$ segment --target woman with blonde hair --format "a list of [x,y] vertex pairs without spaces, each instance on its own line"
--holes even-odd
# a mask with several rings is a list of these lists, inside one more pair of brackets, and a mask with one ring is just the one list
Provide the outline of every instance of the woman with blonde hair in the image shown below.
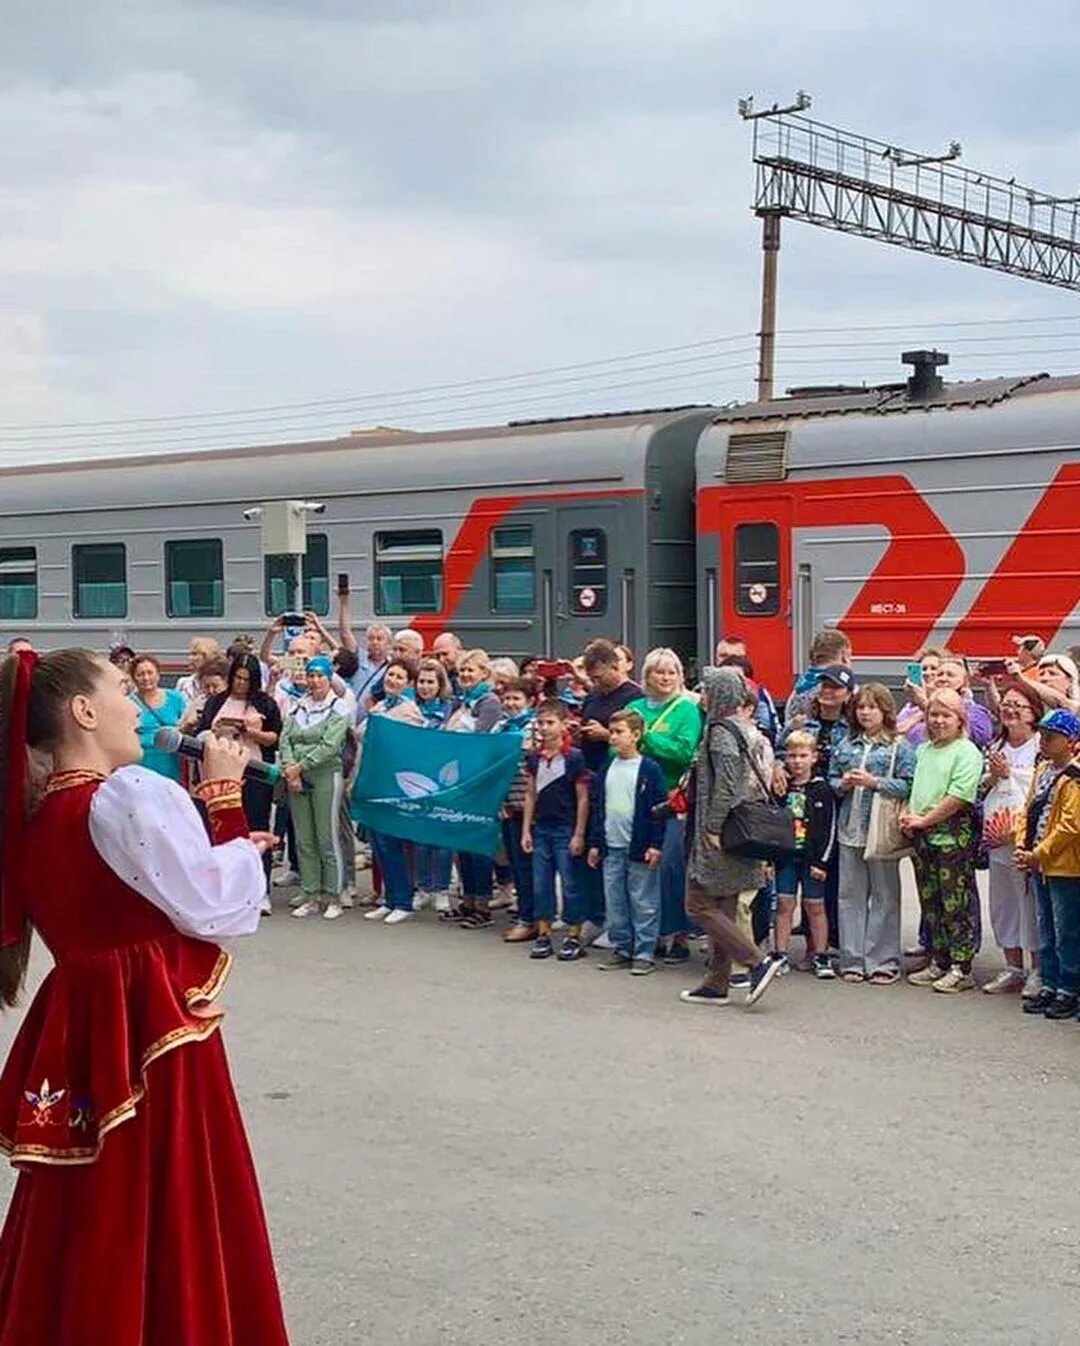
[[[640,743],[641,755],[654,759],[662,770],[666,790],[674,790],[693,762],[702,736],[703,720],[700,704],[686,689],[682,661],[673,649],[658,647],[650,651],[643,662],[642,677],[645,695],[629,703],[626,709],[638,712],[644,720],[645,732]],[[680,963],[689,959],[688,942],[690,927],[685,908],[686,867],[684,853],[685,819],[673,813],[666,821],[660,868],[661,902],[660,947],[671,941],[663,956],[665,962]]]
[[850,982],[867,980],[874,986],[890,985],[899,980],[901,964],[900,884],[898,859],[864,858],[874,797],[905,801],[910,793],[916,751],[898,732],[895,702],[889,689],[881,683],[868,683],[857,691],[851,706],[852,732],[832,753],[828,782],[840,800],[838,827],[839,854],[838,918],[841,978]]
[[207,698],[207,694],[202,684],[202,671],[209,662],[223,659],[223,653],[218,641],[212,637],[196,636],[191,640],[189,650],[189,665],[190,673],[179,679],[176,684],[176,689],[190,705],[196,705],[200,712]]
[[982,755],[968,736],[968,704],[956,690],[934,690],[927,704],[928,740],[919,747],[908,805],[900,817],[901,829],[912,838],[915,848],[914,863],[921,907],[929,941],[930,961],[927,967],[908,976],[909,983],[952,994],[974,989],[971,968],[977,942],[972,909],[976,901],[975,870],[979,839],[974,806],[982,774]]

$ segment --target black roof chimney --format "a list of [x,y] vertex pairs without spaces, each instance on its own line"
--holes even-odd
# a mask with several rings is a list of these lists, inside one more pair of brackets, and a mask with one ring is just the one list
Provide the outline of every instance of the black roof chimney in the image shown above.
[[902,363],[912,366],[913,371],[907,383],[907,393],[909,400],[917,402],[926,402],[938,395],[944,387],[944,382],[936,372],[938,367],[948,365],[950,356],[936,350],[916,350],[902,353]]

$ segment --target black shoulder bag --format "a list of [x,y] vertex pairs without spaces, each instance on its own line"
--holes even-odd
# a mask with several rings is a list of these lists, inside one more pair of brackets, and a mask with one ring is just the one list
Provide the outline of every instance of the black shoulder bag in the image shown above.
[[763,789],[766,800],[746,800],[734,806],[730,811],[721,829],[721,847],[728,853],[742,858],[782,863],[792,860],[800,853],[796,845],[794,819],[789,809],[780,802],[773,802],[772,789],[749,750],[744,735],[732,726],[721,722],[721,726],[734,736],[738,744],[739,753],[747,762]]

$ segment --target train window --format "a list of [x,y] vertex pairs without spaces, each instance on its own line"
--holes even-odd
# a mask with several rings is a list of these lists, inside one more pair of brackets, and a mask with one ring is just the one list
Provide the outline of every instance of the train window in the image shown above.
[[738,614],[750,616],[774,616],[780,612],[780,540],[778,527],[772,523],[761,522],[738,525],[735,530],[735,607]]
[[535,609],[535,552],[532,526],[493,527],[490,534],[490,549],[492,584],[492,611],[499,613],[532,613]]
[[440,529],[380,532],[375,535],[375,612],[380,615],[438,612],[442,606],[443,574],[443,536]]
[[36,547],[0,547],[0,619],[12,620],[36,619],[38,611],[37,563]]
[[570,589],[570,610],[574,615],[599,616],[606,612],[608,595],[608,552],[606,531],[598,528],[573,529],[569,535]]
[[167,615],[171,617],[219,617],[224,615],[224,583],[222,542],[218,539],[185,540],[165,542],[166,598]]
[[[326,616],[330,610],[329,560],[328,536],[324,534],[307,534],[307,554],[301,560],[302,610]],[[289,611],[295,601],[293,591],[294,558],[287,555],[266,555],[264,562],[264,586],[266,613],[271,617]]]
[[73,617],[78,618],[123,618],[127,616],[128,602],[126,568],[126,546],[122,543],[105,543],[101,544],[74,545],[72,549],[72,573]]

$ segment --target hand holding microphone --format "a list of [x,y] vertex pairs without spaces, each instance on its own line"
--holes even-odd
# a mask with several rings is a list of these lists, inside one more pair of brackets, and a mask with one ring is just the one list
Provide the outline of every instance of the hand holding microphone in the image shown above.
[[213,732],[200,736],[198,740],[202,745],[202,760],[207,779],[225,779],[241,781],[251,760],[249,750],[237,740],[214,735]]
[[175,753],[202,763],[208,776],[214,778],[254,780],[267,785],[275,785],[282,775],[280,767],[250,757],[247,749],[238,742],[215,736],[209,729],[195,738],[181,733],[174,726],[162,726],[155,734],[154,747],[160,751]]

